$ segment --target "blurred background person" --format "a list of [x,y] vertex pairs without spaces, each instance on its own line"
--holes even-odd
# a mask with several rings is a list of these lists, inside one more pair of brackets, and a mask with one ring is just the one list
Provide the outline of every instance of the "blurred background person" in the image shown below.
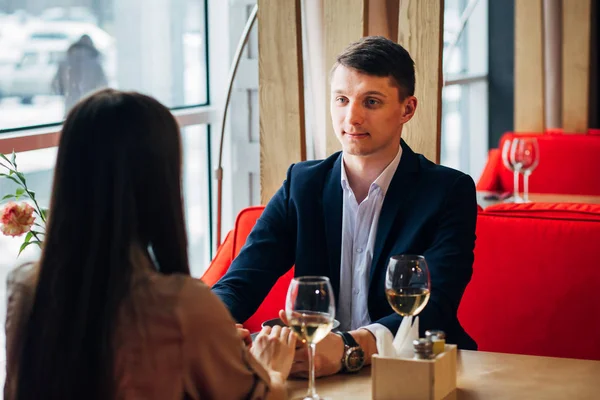
[[71,45],[67,51],[65,58],[59,65],[57,72],[52,83],[52,87],[54,92],[64,97],[65,113],[66,115],[77,101],[87,94],[95,90],[108,86],[107,78],[101,63],[102,59],[101,54],[94,44],[91,38],[87,35],[83,35],[80,39]]

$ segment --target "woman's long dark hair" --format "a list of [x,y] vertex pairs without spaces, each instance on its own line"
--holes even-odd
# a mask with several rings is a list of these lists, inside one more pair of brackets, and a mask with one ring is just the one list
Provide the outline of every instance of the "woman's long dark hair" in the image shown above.
[[126,93],[108,89],[93,94],[74,107],[64,123],[57,158],[47,232],[40,264],[40,272],[33,308],[23,334],[23,345],[19,365],[17,400],[48,399],[110,399],[115,397],[113,340],[119,307],[129,291],[133,267],[130,260],[131,247],[137,245],[150,249],[157,269],[163,273],[189,273],[181,184],[181,144],[178,126],[168,109],[152,98],[136,93]]

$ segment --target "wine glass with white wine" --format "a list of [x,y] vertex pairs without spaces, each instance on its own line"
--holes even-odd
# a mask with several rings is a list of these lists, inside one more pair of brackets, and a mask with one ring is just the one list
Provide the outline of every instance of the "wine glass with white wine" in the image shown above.
[[404,317],[417,315],[424,309],[428,302],[430,295],[430,278],[429,271],[425,257],[418,255],[395,255],[389,259],[386,275],[385,288],[387,300],[396,313]]
[[309,348],[309,386],[307,394],[304,399],[318,400],[322,398],[315,392],[315,376],[314,363],[316,344],[328,335],[332,328],[335,315],[335,300],[329,278],[320,276],[306,276],[293,278],[288,289],[285,308],[289,326],[303,343],[307,344]]

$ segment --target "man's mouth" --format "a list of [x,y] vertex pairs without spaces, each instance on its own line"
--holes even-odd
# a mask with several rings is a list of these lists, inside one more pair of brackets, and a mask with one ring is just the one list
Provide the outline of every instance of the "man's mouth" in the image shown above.
[[346,135],[352,138],[356,139],[365,138],[369,136],[370,136],[368,132],[348,132],[344,131],[344,135]]

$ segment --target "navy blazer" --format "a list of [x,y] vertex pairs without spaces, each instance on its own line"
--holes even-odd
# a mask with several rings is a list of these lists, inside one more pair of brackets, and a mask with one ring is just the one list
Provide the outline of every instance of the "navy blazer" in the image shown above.
[[[386,298],[384,287],[387,263],[390,256],[400,254],[424,254],[430,269],[431,295],[428,304],[420,314],[420,334],[429,329],[441,329],[447,333],[447,342],[456,344],[462,349],[476,349],[476,343],[462,328],[457,318],[459,303],[472,274],[477,208],[475,186],[471,177],[461,172],[432,163],[420,154],[415,154],[402,139],[402,157],[385,197],[380,215],[373,254],[368,297],[368,309],[371,320],[387,327],[395,334],[403,318],[393,311]],[[223,278],[213,286],[213,290],[227,306],[236,320],[245,321],[254,313],[277,280],[295,264],[295,276],[324,275],[329,277],[337,299],[339,294],[342,222],[341,152],[322,160],[302,162],[292,165],[282,186],[270,201],[248,237],[246,243]]]

